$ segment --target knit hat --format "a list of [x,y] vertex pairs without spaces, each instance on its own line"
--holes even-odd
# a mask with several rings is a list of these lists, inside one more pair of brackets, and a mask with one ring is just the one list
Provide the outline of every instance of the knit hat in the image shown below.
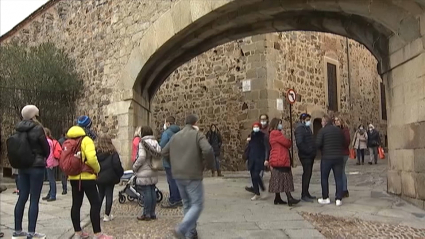
[[39,115],[39,109],[34,105],[26,105],[26,106],[22,108],[21,114],[24,120],[29,120],[34,118],[34,117]]
[[90,128],[92,124],[92,123],[91,119],[87,116],[83,115],[85,116],[80,116],[77,120],[77,125],[84,128]]
[[256,122],[251,126],[254,127],[259,127],[260,129],[261,125],[259,122]]

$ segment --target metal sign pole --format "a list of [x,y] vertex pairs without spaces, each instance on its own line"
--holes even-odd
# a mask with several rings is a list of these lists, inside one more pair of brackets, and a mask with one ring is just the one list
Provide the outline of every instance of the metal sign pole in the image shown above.
[[[293,141],[293,130],[292,113],[292,104],[289,104],[289,108],[290,124],[290,129],[291,141]],[[294,149],[294,143],[292,143],[291,146],[291,158],[290,156],[291,162],[291,168],[293,165]]]

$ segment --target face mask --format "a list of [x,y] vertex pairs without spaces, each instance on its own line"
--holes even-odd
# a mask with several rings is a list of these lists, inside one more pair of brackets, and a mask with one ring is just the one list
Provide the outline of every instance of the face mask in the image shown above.
[[282,130],[283,128],[282,124],[279,124],[277,128],[278,130]]
[[260,122],[262,126],[266,126],[267,125],[267,121],[262,121]]
[[373,131],[372,127],[371,129],[370,127],[369,131]]
[[259,132],[261,130],[257,127],[256,127],[254,128],[253,129],[254,132]]
[[167,125],[168,124],[164,123],[163,128],[165,131],[167,129]]
[[358,128],[361,130],[364,130],[364,128],[362,127]]
[[306,121],[305,124],[307,127],[310,127],[311,123],[311,121]]

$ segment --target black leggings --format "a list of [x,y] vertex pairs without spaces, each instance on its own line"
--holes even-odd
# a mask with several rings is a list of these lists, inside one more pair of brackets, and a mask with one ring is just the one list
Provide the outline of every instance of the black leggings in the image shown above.
[[75,232],[79,232],[82,231],[80,223],[80,213],[81,207],[83,202],[84,194],[85,193],[89,201],[91,207],[90,210],[90,217],[94,233],[101,233],[100,220],[100,215],[101,205],[97,188],[95,180],[81,180],[81,189],[79,186],[80,180],[69,180],[72,187],[72,198],[71,217],[73,225]]
[[114,184],[110,185],[104,185],[100,184],[102,185],[98,185],[99,195],[100,201],[100,205],[102,205],[104,197],[106,196],[106,200],[105,213],[108,217],[110,215],[113,201],[113,198]]

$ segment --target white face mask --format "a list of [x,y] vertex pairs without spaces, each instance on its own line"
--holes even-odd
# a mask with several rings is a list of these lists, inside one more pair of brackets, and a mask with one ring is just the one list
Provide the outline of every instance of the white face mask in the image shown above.
[[310,127],[311,123],[311,121],[306,121],[305,124],[307,127]]
[[259,132],[261,130],[257,127],[254,127],[253,130],[255,132]]
[[193,126],[192,126],[195,130],[199,131],[199,127],[195,125]]
[[167,125],[168,124],[164,123],[163,128],[165,131],[167,129]]

